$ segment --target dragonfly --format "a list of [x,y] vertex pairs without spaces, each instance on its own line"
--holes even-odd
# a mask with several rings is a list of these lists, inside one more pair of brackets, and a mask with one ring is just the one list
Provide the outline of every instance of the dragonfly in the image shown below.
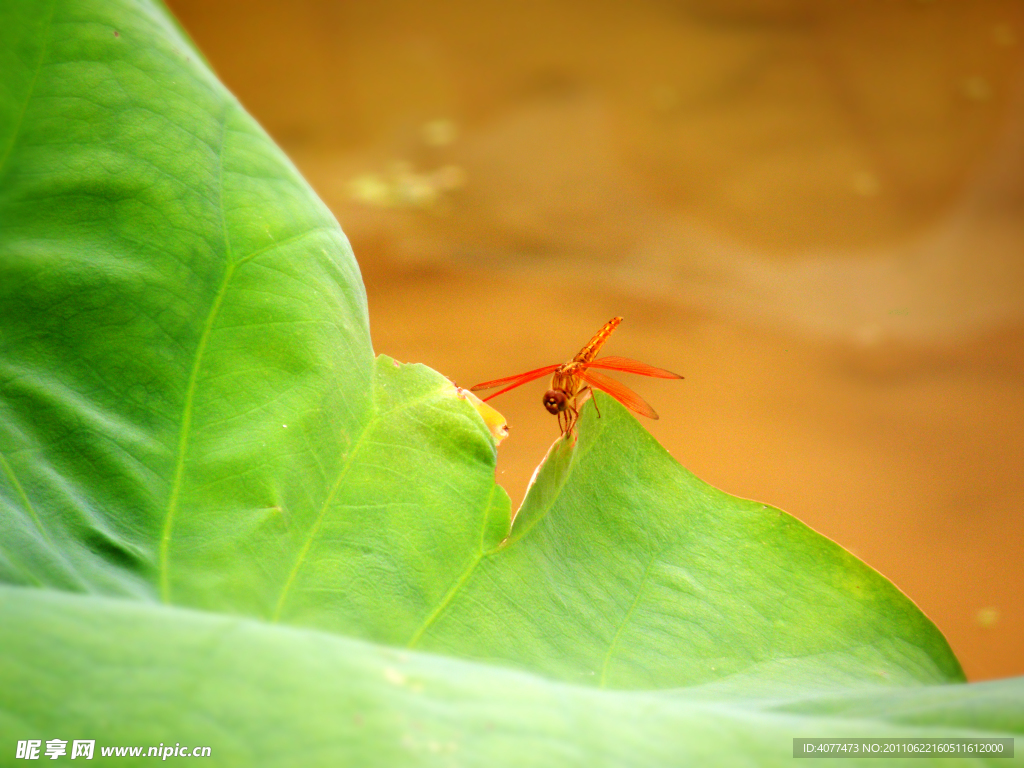
[[636,413],[654,419],[660,418],[653,408],[638,395],[617,381],[596,369],[618,371],[666,379],[683,379],[678,374],[628,358],[611,356],[595,359],[596,355],[623,318],[615,316],[603,326],[575,357],[562,364],[553,364],[515,375],[481,383],[471,387],[471,392],[504,386],[501,390],[485,398],[485,402],[520,386],[552,373],[551,387],[544,393],[543,403],[548,412],[557,416],[562,435],[574,430],[579,414],[579,408],[594,389],[605,392]]

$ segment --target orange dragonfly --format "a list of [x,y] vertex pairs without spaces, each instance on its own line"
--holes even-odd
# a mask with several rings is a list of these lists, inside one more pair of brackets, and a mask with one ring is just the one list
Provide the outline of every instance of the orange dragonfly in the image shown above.
[[641,415],[654,419],[659,418],[654,409],[638,395],[617,381],[595,370],[600,369],[619,371],[667,379],[683,379],[680,375],[632,359],[617,357],[594,358],[607,339],[622,321],[622,317],[615,317],[605,324],[574,358],[564,364],[554,364],[523,373],[486,382],[471,387],[471,392],[507,385],[502,389],[486,398],[484,402],[515,388],[549,374],[553,374],[551,386],[543,396],[544,407],[556,417],[563,435],[572,430],[579,416],[577,399],[598,389],[610,395],[628,408]]

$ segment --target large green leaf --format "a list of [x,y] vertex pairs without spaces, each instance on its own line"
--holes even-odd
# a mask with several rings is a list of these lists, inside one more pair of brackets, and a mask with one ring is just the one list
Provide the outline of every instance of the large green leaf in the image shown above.
[[511,529],[509,499],[493,480],[495,445],[481,417],[448,381],[428,369],[373,356],[359,271],[338,224],[284,157],[217,81],[162,6],[143,0],[16,1],[0,6],[0,577],[0,721],[5,738],[96,738],[103,743],[209,743],[221,764],[295,764],[296,744],[306,745],[301,764],[431,762],[522,764],[523,749],[552,765],[608,754],[610,764],[688,761],[733,764],[723,740],[749,759],[788,761],[794,735],[909,735],[911,725],[953,729],[940,733],[1024,733],[1020,682],[962,687],[960,667],[936,627],[884,578],[783,512],[721,493],[688,474],[616,403],[600,395],[601,416],[586,406],[578,438],[555,443]]
[[[0,644],[6,651],[0,669],[8,684],[0,688],[0,731],[22,738],[102,738],[96,745],[156,746],[161,743],[211,746],[216,765],[388,766],[405,765],[609,765],[792,765],[792,737],[984,737],[1024,729],[1024,703],[1014,682],[952,687],[872,688],[751,700],[700,688],[667,692],[604,691],[440,656],[402,651],[331,635],[147,604],[0,587]],[[13,666],[10,656],[33,659],[31,665]],[[1019,759],[993,761],[993,765],[1021,765]],[[977,762],[942,759],[943,766]]]
[[486,553],[460,583],[439,618],[423,635],[423,645],[467,656],[508,659],[562,679],[611,687],[648,688],[693,685],[760,667],[767,676],[782,663],[801,658],[829,659],[830,675],[874,680],[934,682],[963,679],[959,666],[938,630],[893,585],[835,544],[777,509],[728,496],[687,473],[622,406],[599,392],[601,418],[588,406],[584,408],[579,441],[558,440],[547,458],[504,546]]

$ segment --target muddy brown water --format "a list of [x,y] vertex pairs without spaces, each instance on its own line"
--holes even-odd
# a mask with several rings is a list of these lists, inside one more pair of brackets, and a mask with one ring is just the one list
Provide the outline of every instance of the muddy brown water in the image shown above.
[[[1017,0],[806,3],[801,0],[481,4],[461,0],[373,3],[173,0],[170,4],[228,86],[286,150],[337,216],[351,240],[366,281],[375,349],[401,360],[426,363],[464,386],[569,358],[610,316],[626,317],[605,350],[681,372],[682,383],[625,377],[663,416],[644,425],[686,467],[716,487],[786,509],[888,576],[938,624],[973,680],[1024,674],[1024,6]],[[499,452],[498,477],[517,505],[535,465],[558,432],[542,405],[542,382],[494,400],[513,428]]]

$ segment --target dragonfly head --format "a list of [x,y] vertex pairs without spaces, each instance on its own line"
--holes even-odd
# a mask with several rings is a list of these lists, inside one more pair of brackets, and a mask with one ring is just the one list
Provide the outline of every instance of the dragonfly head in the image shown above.
[[564,411],[567,406],[568,399],[564,392],[554,389],[550,389],[543,395],[543,403],[545,407],[551,414],[556,415]]

